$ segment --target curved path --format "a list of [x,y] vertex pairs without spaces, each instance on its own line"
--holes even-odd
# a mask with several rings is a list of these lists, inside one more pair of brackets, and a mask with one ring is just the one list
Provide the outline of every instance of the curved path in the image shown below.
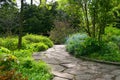
[[104,64],[97,63],[88,61],[84,61],[80,59],[78,59],[68,54],[65,49],[65,45],[54,45],[54,46],[46,51],[42,52],[34,53],[33,56],[35,60],[42,60],[49,64],[50,65],[52,69],[52,74],[53,72],[54,76],[53,80],[120,80],[120,66],[116,66]]

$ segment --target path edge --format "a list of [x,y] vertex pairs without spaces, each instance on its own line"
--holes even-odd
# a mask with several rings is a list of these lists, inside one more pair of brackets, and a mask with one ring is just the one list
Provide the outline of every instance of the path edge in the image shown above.
[[120,66],[120,62],[113,62],[101,60],[93,59],[87,57],[79,56],[79,59],[86,60],[86,61],[90,61],[100,63],[113,65]]

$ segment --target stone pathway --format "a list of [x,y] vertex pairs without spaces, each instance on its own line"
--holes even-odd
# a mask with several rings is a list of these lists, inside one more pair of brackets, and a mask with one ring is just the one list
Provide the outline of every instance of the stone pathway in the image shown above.
[[65,47],[64,45],[54,45],[54,46],[46,51],[42,52],[34,53],[33,56],[35,60],[41,60],[45,61],[48,65],[50,65],[52,69],[52,73],[54,74],[54,78],[51,80],[120,80],[120,66],[116,66],[104,64],[97,63],[88,61],[84,61],[80,59],[78,59],[68,54],[68,52],[66,52]]

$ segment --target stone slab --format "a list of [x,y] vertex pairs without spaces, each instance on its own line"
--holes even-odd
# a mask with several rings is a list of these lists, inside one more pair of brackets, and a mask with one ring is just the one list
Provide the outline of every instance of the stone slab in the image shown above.
[[59,77],[72,80],[74,77],[73,75],[66,73],[53,71],[52,73],[56,76]]
[[54,77],[53,80],[70,80],[68,79],[58,77]]
[[62,66],[58,65],[49,64],[50,68],[51,66],[52,71],[56,71],[61,72],[65,70],[66,68]]

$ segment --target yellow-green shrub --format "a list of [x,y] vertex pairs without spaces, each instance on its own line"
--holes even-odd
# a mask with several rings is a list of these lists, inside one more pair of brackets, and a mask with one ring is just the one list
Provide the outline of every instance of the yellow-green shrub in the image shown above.
[[43,43],[39,42],[41,43],[34,43],[32,44],[33,50],[34,51],[38,51],[36,52],[47,50],[48,48],[48,46]]
[[[7,37],[9,38],[2,38],[1,46],[6,48],[10,50],[16,50],[17,48],[18,43],[18,39],[17,38],[13,38]],[[25,40],[23,40],[22,45],[22,49],[25,48],[26,48],[26,44]]]
[[24,39],[28,42],[27,43],[31,44],[29,43],[43,43],[49,47],[52,47],[53,46],[53,42],[48,38],[44,36],[39,35],[28,34],[22,38]]
[[0,47],[0,53],[9,53],[12,52],[8,49],[4,47]]

